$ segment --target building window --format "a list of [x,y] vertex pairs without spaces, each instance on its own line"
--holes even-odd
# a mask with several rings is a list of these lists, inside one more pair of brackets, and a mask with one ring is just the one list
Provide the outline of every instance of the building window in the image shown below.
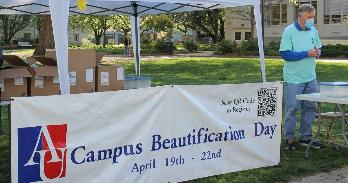
[[79,34],[74,34],[74,42],[79,42]]
[[241,32],[235,32],[235,40],[241,40]]
[[[311,4],[317,11],[317,6],[318,8],[317,4],[317,0],[303,0],[299,2],[299,6],[303,4]],[[317,24],[317,16],[313,19],[315,20],[315,24]]]
[[23,41],[29,42],[31,39],[31,33],[24,33],[23,37]]
[[280,13],[280,4],[273,4],[275,5],[271,5],[270,8],[270,19],[271,25],[279,25],[280,23],[280,19],[281,17],[279,13]]
[[348,22],[348,0],[324,0],[324,24],[340,24],[342,23],[347,24]]
[[265,23],[268,25],[277,25],[286,24],[287,22],[287,1],[282,1],[266,0],[264,4],[264,15]]
[[115,44],[115,34],[113,33],[108,33],[107,35],[106,33],[107,44]]
[[286,24],[287,22],[287,4],[282,4],[281,7],[282,5],[281,12],[281,20],[283,24]]
[[245,40],[250,40],[251,38],[251,32],[245,32]]

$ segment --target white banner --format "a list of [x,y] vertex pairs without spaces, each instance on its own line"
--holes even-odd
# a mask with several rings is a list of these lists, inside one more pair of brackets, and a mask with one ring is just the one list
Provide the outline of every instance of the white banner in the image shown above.
[[15,98],[11,105],[11,144],[12,182],[84,182],[88,183],[139,182],[177,182],[226,173],[261,167],[277,165],[280,159],[280,151],[282,108],[282,82],[269,83],[230,85],[192,86],[167,86],[125,91],[43,97]]

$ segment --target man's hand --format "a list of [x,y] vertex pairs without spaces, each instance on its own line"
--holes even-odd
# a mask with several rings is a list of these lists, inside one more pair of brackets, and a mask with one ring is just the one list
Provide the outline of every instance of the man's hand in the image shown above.
[[309,51],[308,52],[308,56],[310,57],[314,57],[318,58],[321,54],[321,50],[319,49],[314,49]]
[[317,58],[319,58],[320,55],[321,57],[321,49],[315,49],[318,51],[319,55]]

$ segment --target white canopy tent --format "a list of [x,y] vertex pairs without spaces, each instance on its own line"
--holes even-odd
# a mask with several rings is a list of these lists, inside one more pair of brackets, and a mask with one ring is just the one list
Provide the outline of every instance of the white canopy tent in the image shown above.
[[68,20],[69,14],[104,15],[129,15],[131,18],[132,37],[135,61],[136,71],[137,75],[140,75],[140,21],[139,17],[145,15],[194,11],[233,7],[238,6],[253,5],[255,17],[259,49],[262,78],[263,82],[266,82],[266,76],[264,56],[261,19],[260,2],[259,0],[139,0],[135,1],[125,0],[87,0],[87,9],[84,11],[80,11],[76,5],[76,0],[0,0],[0,14],[23,14],[36,15],[51,14],[52,23],[57,57],[59,78],[60,84],[61,94],[70,94],[70,87],[68,69]]

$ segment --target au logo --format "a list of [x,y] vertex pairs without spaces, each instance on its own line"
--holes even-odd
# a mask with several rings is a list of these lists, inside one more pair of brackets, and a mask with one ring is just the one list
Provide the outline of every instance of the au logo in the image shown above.
[[62,125],[54,125],[42,126],[23,128],[18,128],[18,182],[21,183],[35,182],[40,181],[47,182],[65,177],[66,173],[66,156],[67,148],[66,143],[67,127],[66,123]]

